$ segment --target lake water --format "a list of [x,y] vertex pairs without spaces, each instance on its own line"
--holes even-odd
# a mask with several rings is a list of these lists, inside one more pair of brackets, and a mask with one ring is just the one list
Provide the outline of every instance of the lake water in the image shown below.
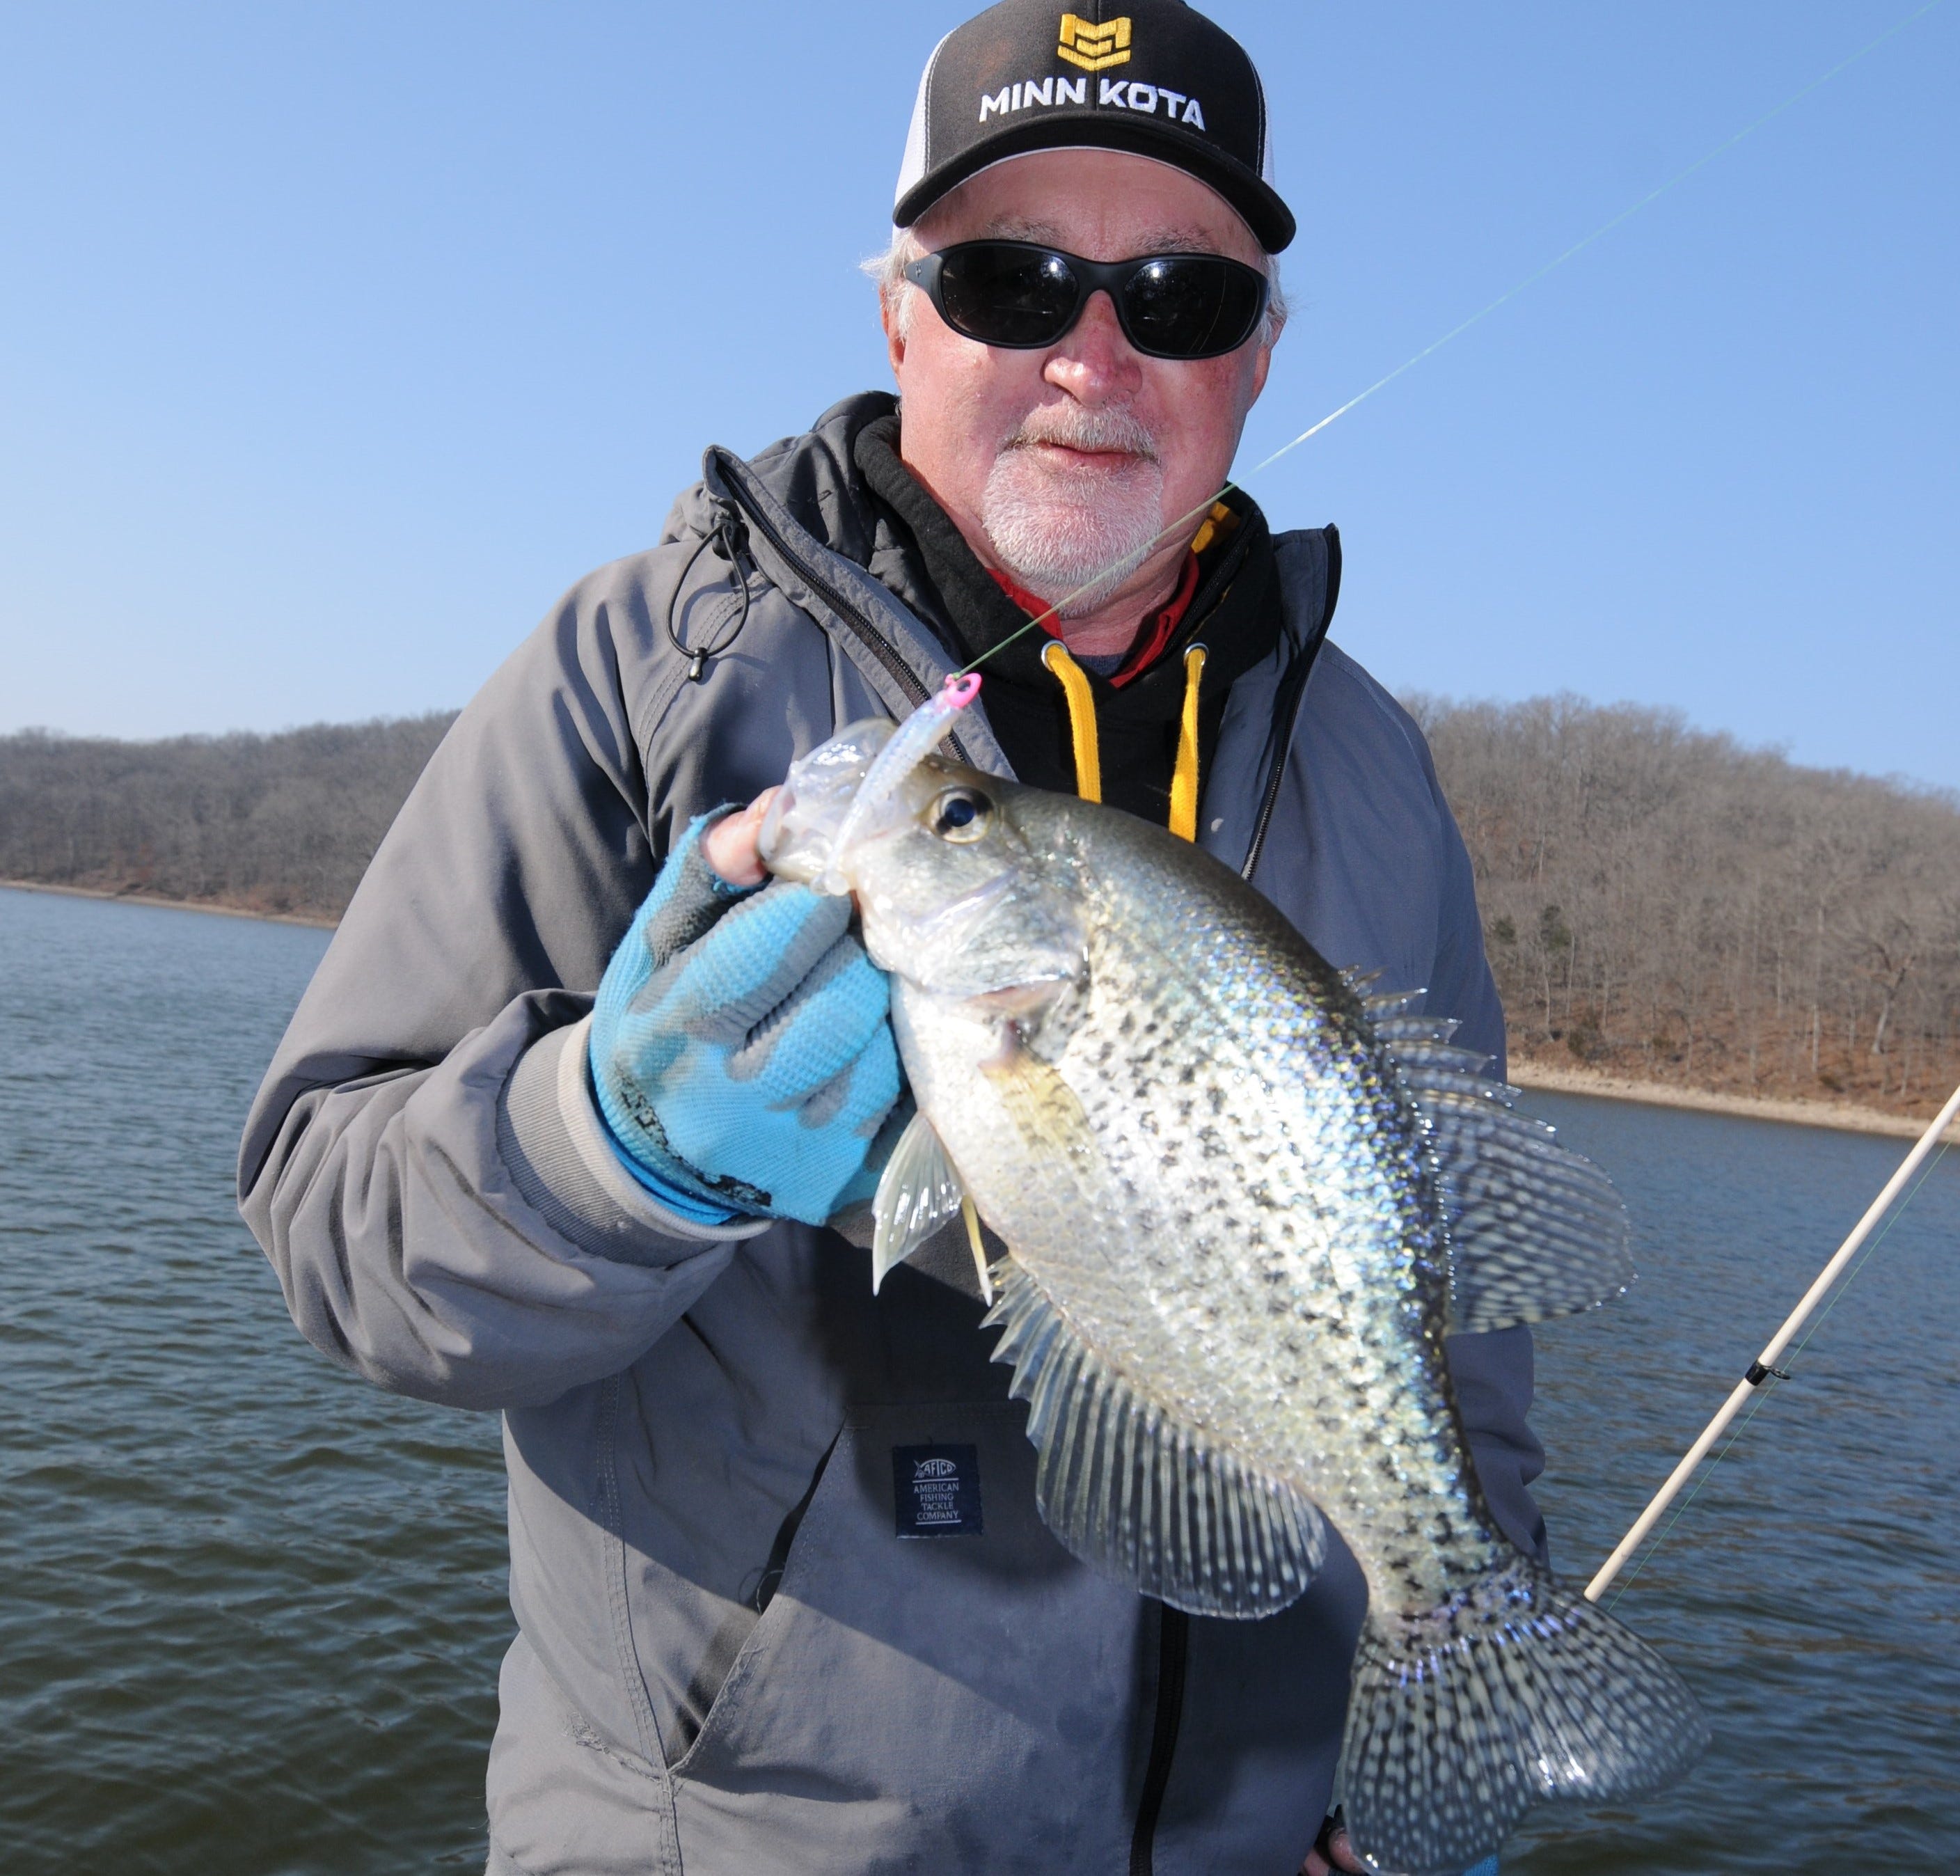
[[[393,1399],[332,1369],[291,1330],[273,1276],[232,1209],[232,1160],[243,1108],[326,938],[298,928],[0,890],[0,1866],[7,1874],[377,1876],[482,1865],[482,1779],[498,1661],[509,1636],[495,1422]],[[1941,1164],[1618,1610],[1667,1651],[1708,1706],[1717,1743],[1691,1781],[1659,1805],[1535,1816],[1505,1859],[1519,1876],[1665,1871],[1947,1871],[1960,1855],[1960,1154]],[[1639,1222],[1643,1281],[1612,1309],[1542,1331],[1539,1425],[1553,1458],[1541,1490],[1561,1567],[1589,1575],[1900,1158],[1904,1143],[1609,1103],[1537,1097],[1532,1103],[1618,1179]]]

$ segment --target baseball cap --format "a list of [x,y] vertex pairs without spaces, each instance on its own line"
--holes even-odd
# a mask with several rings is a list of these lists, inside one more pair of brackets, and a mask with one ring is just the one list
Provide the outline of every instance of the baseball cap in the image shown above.
[[1284,249],[1296,234],[1295,219],[1274,187],[1264,91],[1252,60],[1230,33],[1180,0],[1118,0],[1118,5],[1075,0],[1080,11],[1063,11],[1052,0],[1003,0],[949,33],[934,49],[921,79],[892,209],[895,225],[908,227],[957,185],[991,164],[1034,150],[1087,146],[1129,151],[1176,165],[1212,187],[1239,212],[1269,253]]

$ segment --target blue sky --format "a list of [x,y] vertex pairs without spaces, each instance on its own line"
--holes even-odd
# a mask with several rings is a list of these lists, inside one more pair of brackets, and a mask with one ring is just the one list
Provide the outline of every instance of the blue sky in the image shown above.
[[[138,737],[401,713],[460,703],[581,572],[648,543],[708,441],[753,449],[886,374],[860,257],[880,245],[910,98],[925,53],[966,6],[276,5],[13,6],[0,14],[0,724]],[[1348,569],[1336,637],[1396,687],[1506,699],[1556,690],[1660,705],[1809,761],[1960,785],[1960,567],[1959,3],[1949,0],[1252,484],[1277,525],[1338,521]],[[1266,72],[1281,183],[1303,228],[1286,263],[1296,314],[1246,447],[1254,460],[1905,14],[1911,0],[1739,0],[1487,6],[1214,2]]]

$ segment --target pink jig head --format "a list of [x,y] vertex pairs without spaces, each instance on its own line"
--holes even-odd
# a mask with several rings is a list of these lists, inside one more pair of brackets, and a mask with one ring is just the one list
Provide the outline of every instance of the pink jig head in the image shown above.
[[875,824],[913,768],[943,739],[948,723],[978,696],[982,680],[978,672],[949,674],[941,690],[918,706],[901,724],[873,761],[854,796],[833,841],[823,873],[813,883],[818,890],[839,896],[849,890],[839,868],[842,858],[867,828]]

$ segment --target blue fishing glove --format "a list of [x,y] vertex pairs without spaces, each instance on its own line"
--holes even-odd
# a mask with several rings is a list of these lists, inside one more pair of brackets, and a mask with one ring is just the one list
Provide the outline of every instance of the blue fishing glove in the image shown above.
[[701,835],[720,814],[691,823],[609,964],[596,999],[589,1045],[592,1079],[600,1107],[627,1167],[673,1210],[698,1222],[721,1223],[737,1215],[777,1216],[817,1224],[870,1196],[888,1141],[880,1131],[902,1094],[886,979],[850,932],[851,903],[787,881],[743,890],[721,881],[701,851]]

